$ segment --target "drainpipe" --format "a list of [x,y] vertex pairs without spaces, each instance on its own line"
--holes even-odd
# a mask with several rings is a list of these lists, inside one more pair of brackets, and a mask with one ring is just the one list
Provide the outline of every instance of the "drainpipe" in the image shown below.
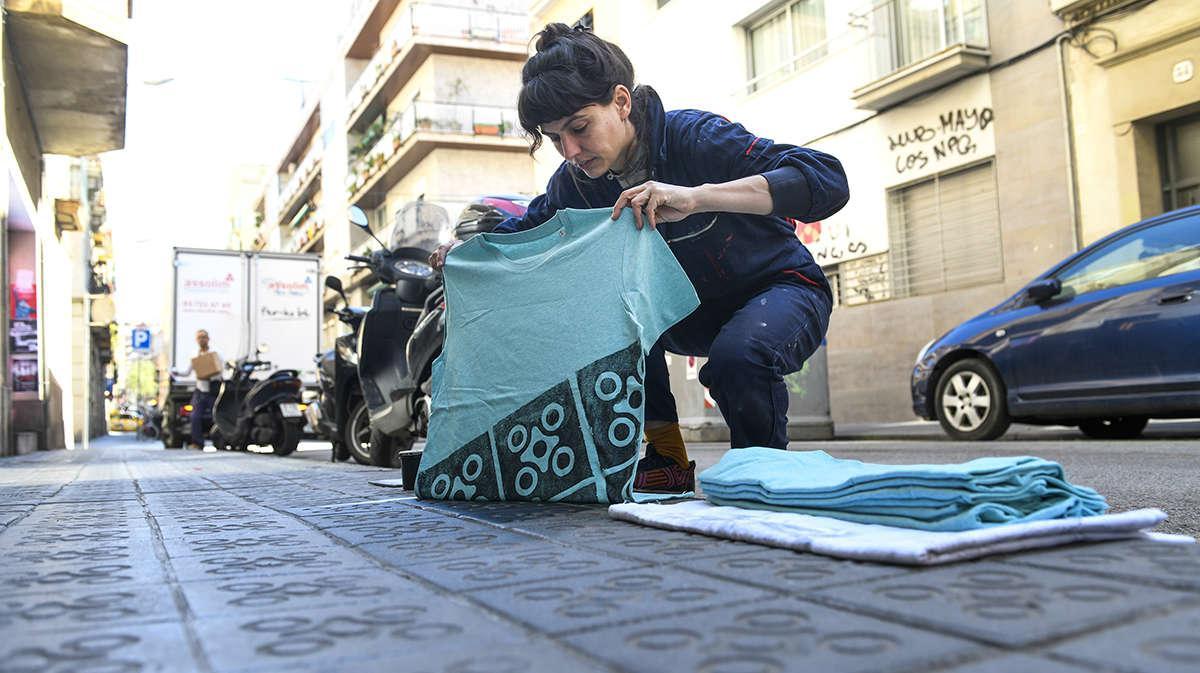
[[1065,46],[1072,36],[1070,32],[1063,32],[1055,41],[1055,49],[1061,94],[1061,112],[1063,116],[1069,198],[1068,203],[1074,243],[1076,252],[1083,247],[1082,227],[1079,212],[1079,199],[1077,181],[1077,172],[1075,156],[1075,140],[1071,115],[1072,103],[1069,88]]

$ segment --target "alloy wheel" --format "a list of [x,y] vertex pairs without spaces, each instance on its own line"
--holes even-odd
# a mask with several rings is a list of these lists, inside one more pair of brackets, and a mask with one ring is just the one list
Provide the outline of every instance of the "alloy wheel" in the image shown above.
[[941,402],[947,421],[956,429],[962,432],[971,432],[979,428],[988,416],[992,406],[991,392],[983,378],[973,371],[966,370],[955,373],[949,381],[944,390]]

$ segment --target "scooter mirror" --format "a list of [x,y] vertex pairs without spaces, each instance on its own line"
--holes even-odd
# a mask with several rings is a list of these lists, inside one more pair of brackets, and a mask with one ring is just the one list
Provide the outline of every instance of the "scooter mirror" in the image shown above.
[[339,278],[332,275],[330,275],[325,277],[324,283],[325,287],[334,291],[340,294],[344,293],[343,285]]
[[364,211],[360,208],[356,206],[350,206],[348,210],[349,218],[351,223],[365,230],[369,230],[370,226],[368,219]]

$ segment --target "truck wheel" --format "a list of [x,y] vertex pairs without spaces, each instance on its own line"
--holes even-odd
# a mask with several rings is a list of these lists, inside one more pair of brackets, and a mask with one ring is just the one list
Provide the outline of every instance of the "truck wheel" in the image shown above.
[[940,425],[951,439],[966,441],[993,440],[1003,435],[1011,423],[1007,410],[1003,383],[989,364],[980,359],[970,358],[953,363],[942,375],[936,387],[935,407]]
[[399,452],[411,449],[415,442],[415,437],[410,433],[405,433],[400,436],[388,436],[372,428],[370,446],[371,464],[379,467],[400,468]]
[[342,437],[343,443],[348,449],[351,457],[359,464],[368,465],[374,465],[371,452],[372,442],[372,430],[369,424],[369,409],[363,400],[356,400],[347,418]]
[[297,423],[285,421],[280,415],[274,413],[276,421],[281,424],[279,431],[276,435],[276,441],[272,445],[274,454],[278,456],[287,456],[294,452],[298,446],[302,433],[302,427]]

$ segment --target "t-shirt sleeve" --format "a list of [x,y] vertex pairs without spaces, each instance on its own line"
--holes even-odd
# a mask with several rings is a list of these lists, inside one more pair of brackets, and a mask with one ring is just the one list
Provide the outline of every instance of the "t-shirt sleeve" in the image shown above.
[[699,305],[699,299],[691,282],[660,234],[648,227],[639,230],[634,226],[631,210],[626,208],[617,222],[610,225],[628,228],[623,261],[623,298],[626,308],[637,327],[643,353],[648,352],[658,340],[662,333],[694,311]]

